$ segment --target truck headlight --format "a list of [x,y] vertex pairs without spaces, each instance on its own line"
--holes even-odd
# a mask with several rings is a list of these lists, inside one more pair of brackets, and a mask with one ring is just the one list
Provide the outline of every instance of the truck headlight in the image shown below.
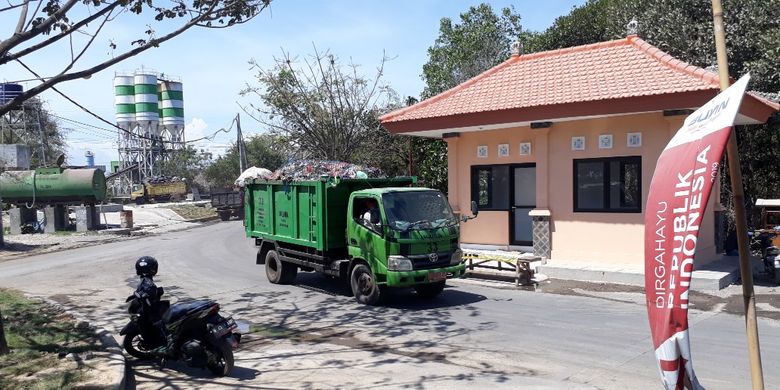
[[388,270],[395,271],[412,271],[412,264],[411,260],[405,257],[401,256],[388,256]]
[[462,263],[463,259],[462,260],[463,254],[463,253],[461,249],[456,249],[452,254],[450,264],[453,265],[457,265],[461,263]]

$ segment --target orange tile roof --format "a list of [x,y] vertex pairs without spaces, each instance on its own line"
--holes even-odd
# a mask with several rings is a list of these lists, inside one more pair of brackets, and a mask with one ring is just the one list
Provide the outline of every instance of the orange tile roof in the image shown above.
[[[716,73],[685,63],[674,58],[635,36],[622,39],[551,51],[515,56],[477,76],[447,91],[412,106],[397,110],[380,117],[381,122],[390,129],[406,127],[412,122],[425,122],[428,129],[439,118],[512,110],[524,109],[588,102],[706,91],[716,92],[719,88],[718,77]],[[396,132],[410,131],[404,129]]]

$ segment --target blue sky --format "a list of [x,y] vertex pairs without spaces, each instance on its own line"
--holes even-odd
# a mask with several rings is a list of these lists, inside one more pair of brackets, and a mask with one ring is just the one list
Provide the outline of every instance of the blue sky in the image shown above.
[[[194,139],[228,126],[240,108],[236,102],[248,103],[237,94],[254,76],[247,62],[252,58],[265,67],[270,67],[282,49],[300,57],[310,54],[314,43],[320,51],[327,49],[343,60],[351,59],[372,74],[384,51],[394,59],[385,65],[385,79],[400,96],[418,96],[424,86],[420,77],[422,66],[427,60],[427,49],[437,37],[440,18],[447,17],[457,19],[459,14],[481,1],[411,0],[383,1],[327,1],[275,0],[270,9],[247,24],[220,30],[192,29],[164,44],[91,77],[60,84],[59,88],[74,99],[109,120],[114,118],[112,78],[116,71],[131,71],[142,66],[181,77],[184,84],[185,119],[187,123],[186,138]],[[106,26],[80,64],[84,66],[110,58],[109,39],[121,47],[132,40],[142,37],[151,17],[147,15],[123,14]],[[73,128],[68,135],[70,164],[83,164],[86,149],[96,152],[96,164],[105,164],[117,158],[115,137],[108,132],[76,126],[64,121],[65,127]],[[495,10],[512,5],[521,16],[524,29],[542,30],[550,26],[556,17],[566,14],[575,6],[583,4],[584,0],[551,0],[547,1],[489,1]],[[70,57],[69,46],[63,43],[50,50],[24,59],[26,64],[43,75],[54,75],[62,69],[63,59]],[[51,110],[57,115],[101,127],[107,127],[50,90],[42,95]],[[0,80],[9,81],[32,78],[30,74],[16,63],[0,66]],[[0,14],[0,34],[9,36],[19,14],[9,11]],[[220,134],[214,142],[197,145],[218,153],[236,137],[232,134]],[[242,128],[246,134],[265,131],[256,121],[242,115]],[[174,25],[151,24],[159,36]]]

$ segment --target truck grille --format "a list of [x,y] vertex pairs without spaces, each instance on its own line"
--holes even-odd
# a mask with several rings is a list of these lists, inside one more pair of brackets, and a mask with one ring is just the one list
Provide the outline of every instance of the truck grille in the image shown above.
[[445,253],[438,253],[438,257],[435,261],[431,261],[430,254],[418,255],[411,255],[407,256],[412,262],[414,270],[431,269],[444,267],[449,266],[451,257],[451,253],[443,252]]

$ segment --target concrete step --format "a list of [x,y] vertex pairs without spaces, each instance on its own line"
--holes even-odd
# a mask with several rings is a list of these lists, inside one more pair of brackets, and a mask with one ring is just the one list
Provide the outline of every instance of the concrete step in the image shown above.
[[[614,265],[610,266],[578,263],[558,262],[549,259],[546,264],[539,266],[539,271],[553,279],[576,280],[582,281],[612,283],[625,284],[639,286],[644,286],[644,274],[643,269],[634,265]],[[691,289],[697,291],[716,291],[724,288],[738,280],[740,276],[738,256],[722,256],[721,258],[701,266],[696,266],[692,276]],[[761,267],[760,260],[755,258],[751,260],[753,268]]]

